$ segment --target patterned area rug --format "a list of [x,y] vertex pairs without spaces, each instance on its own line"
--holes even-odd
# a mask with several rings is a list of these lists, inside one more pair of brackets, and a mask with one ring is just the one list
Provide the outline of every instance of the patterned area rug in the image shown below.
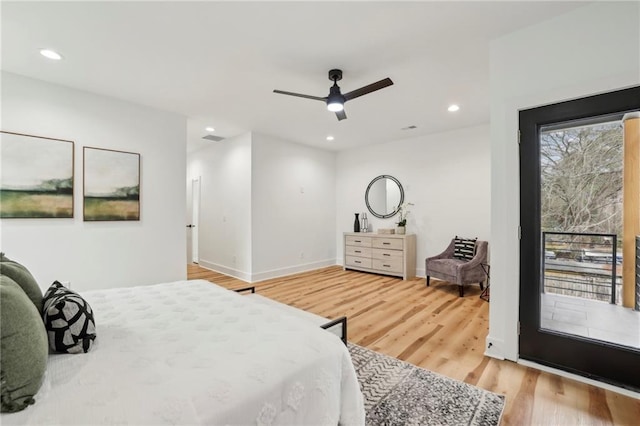
[[492,393],[468,384],[437,374],[402,361],[350,343],[349,349],[365,399],[366,421],[367,426],[390,425],[456,425],[479,425],[486,426],[499,424],[504,406],[504,396]]

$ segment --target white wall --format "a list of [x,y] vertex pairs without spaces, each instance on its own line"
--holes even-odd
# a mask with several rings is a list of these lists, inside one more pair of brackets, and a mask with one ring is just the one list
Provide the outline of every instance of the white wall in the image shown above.
[[247,281],[251,281],[252,265],[251,240],[252,227],[251,204],[251,157],[252,137],[250,132],[242,135],[216,142],[211,142],[210,146],[194,152],[188,156],[187,183],[190,192],[191,179],[201,177],[200,219],[198,235],[199,239],[199,260],[201,265]]
[[[8,256],[26,265],[44,290],[55,280],[70,281],[72,288],[80,290],[158,283],[186,278],[184,182],[186,157],[186,119],[180,116],[8,73],[2,72],[2,130],[75,141],[74,219],[1,219],[1,248]],[[83,172],[82,146],[89,146],[141,153],[141,220],[134,222],[83,222]]]
[[518,356],[518,341],[517,330],[519,299],[519,175],[517,135],[519,110],[636,85],[640,82],[640,8],[638,3],[602,2],[585,7],[495,40],[491,45],[490,75],[491,81],[491,236],[492,248],[490,330],[487,342],[494,343],[486,354],[516,360]]
[[[490,231],[490,172],[489,127],[485,125],[397,141],[356,149],[339,152],[337,158],[337,221],[336,236],[338,261],[342,264],[343,254],[343,232],[353,232],[354,213],[367,211],[364,197],[366,189],[372,179],[383,174],[394,176],[402,183],[405,193],[405,201],[413,203],[407,222],[407,233],[415,233],[417,237],[417,275],[424,276],[424,259],[444,250],[454,236],[477,237],[482,240],[488,240]],[[367,213],[373,232],[380,228],[393,228],[398,218],[379,219]]]
[[252,269],[254,281],[332,265],[336,263],[335,240],[336,199],[335,194],[335,153],[282,140],[253,132],[252,149]]

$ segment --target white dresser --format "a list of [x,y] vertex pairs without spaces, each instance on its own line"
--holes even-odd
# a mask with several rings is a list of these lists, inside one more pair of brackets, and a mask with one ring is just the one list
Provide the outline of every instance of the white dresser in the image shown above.
[[401,277],[406,280],[415,277],[416,261],[416,234],[408,234],[404,235],[396,234],[354,233],[344,233],[344,270],[349,269]]

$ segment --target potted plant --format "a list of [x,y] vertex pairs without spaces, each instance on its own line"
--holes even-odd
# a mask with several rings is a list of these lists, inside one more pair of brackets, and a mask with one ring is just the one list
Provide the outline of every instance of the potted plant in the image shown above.
[[399,219],[397,223],[396,221],[397,226],[396,230],[396,234],[406,234],[406,229],[407,217],[410,212],[408,209],[409,206],[413,206],[413,203],[402,203],[398,208]]

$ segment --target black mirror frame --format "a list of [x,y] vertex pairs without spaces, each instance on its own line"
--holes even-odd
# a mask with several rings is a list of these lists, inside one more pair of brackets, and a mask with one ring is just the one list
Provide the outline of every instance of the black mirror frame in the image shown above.
[[[388,175],[380,175],[372,180],[368,186],[365,193],[365,202],[368,209],[371,214],[376,217],[384,219],[393,217],[397,214],[399,210],[399,206],[403,204],[404,200],[404,192],[403,188],[401,184],[395,177]],[[400,191],[400,200],[394,211],[388,214],[381,215],[373,210],[369,203],[368,198],[369,191],[373,184],[379,180],[383,179],[386,178],[390,179],[397,184]]]

